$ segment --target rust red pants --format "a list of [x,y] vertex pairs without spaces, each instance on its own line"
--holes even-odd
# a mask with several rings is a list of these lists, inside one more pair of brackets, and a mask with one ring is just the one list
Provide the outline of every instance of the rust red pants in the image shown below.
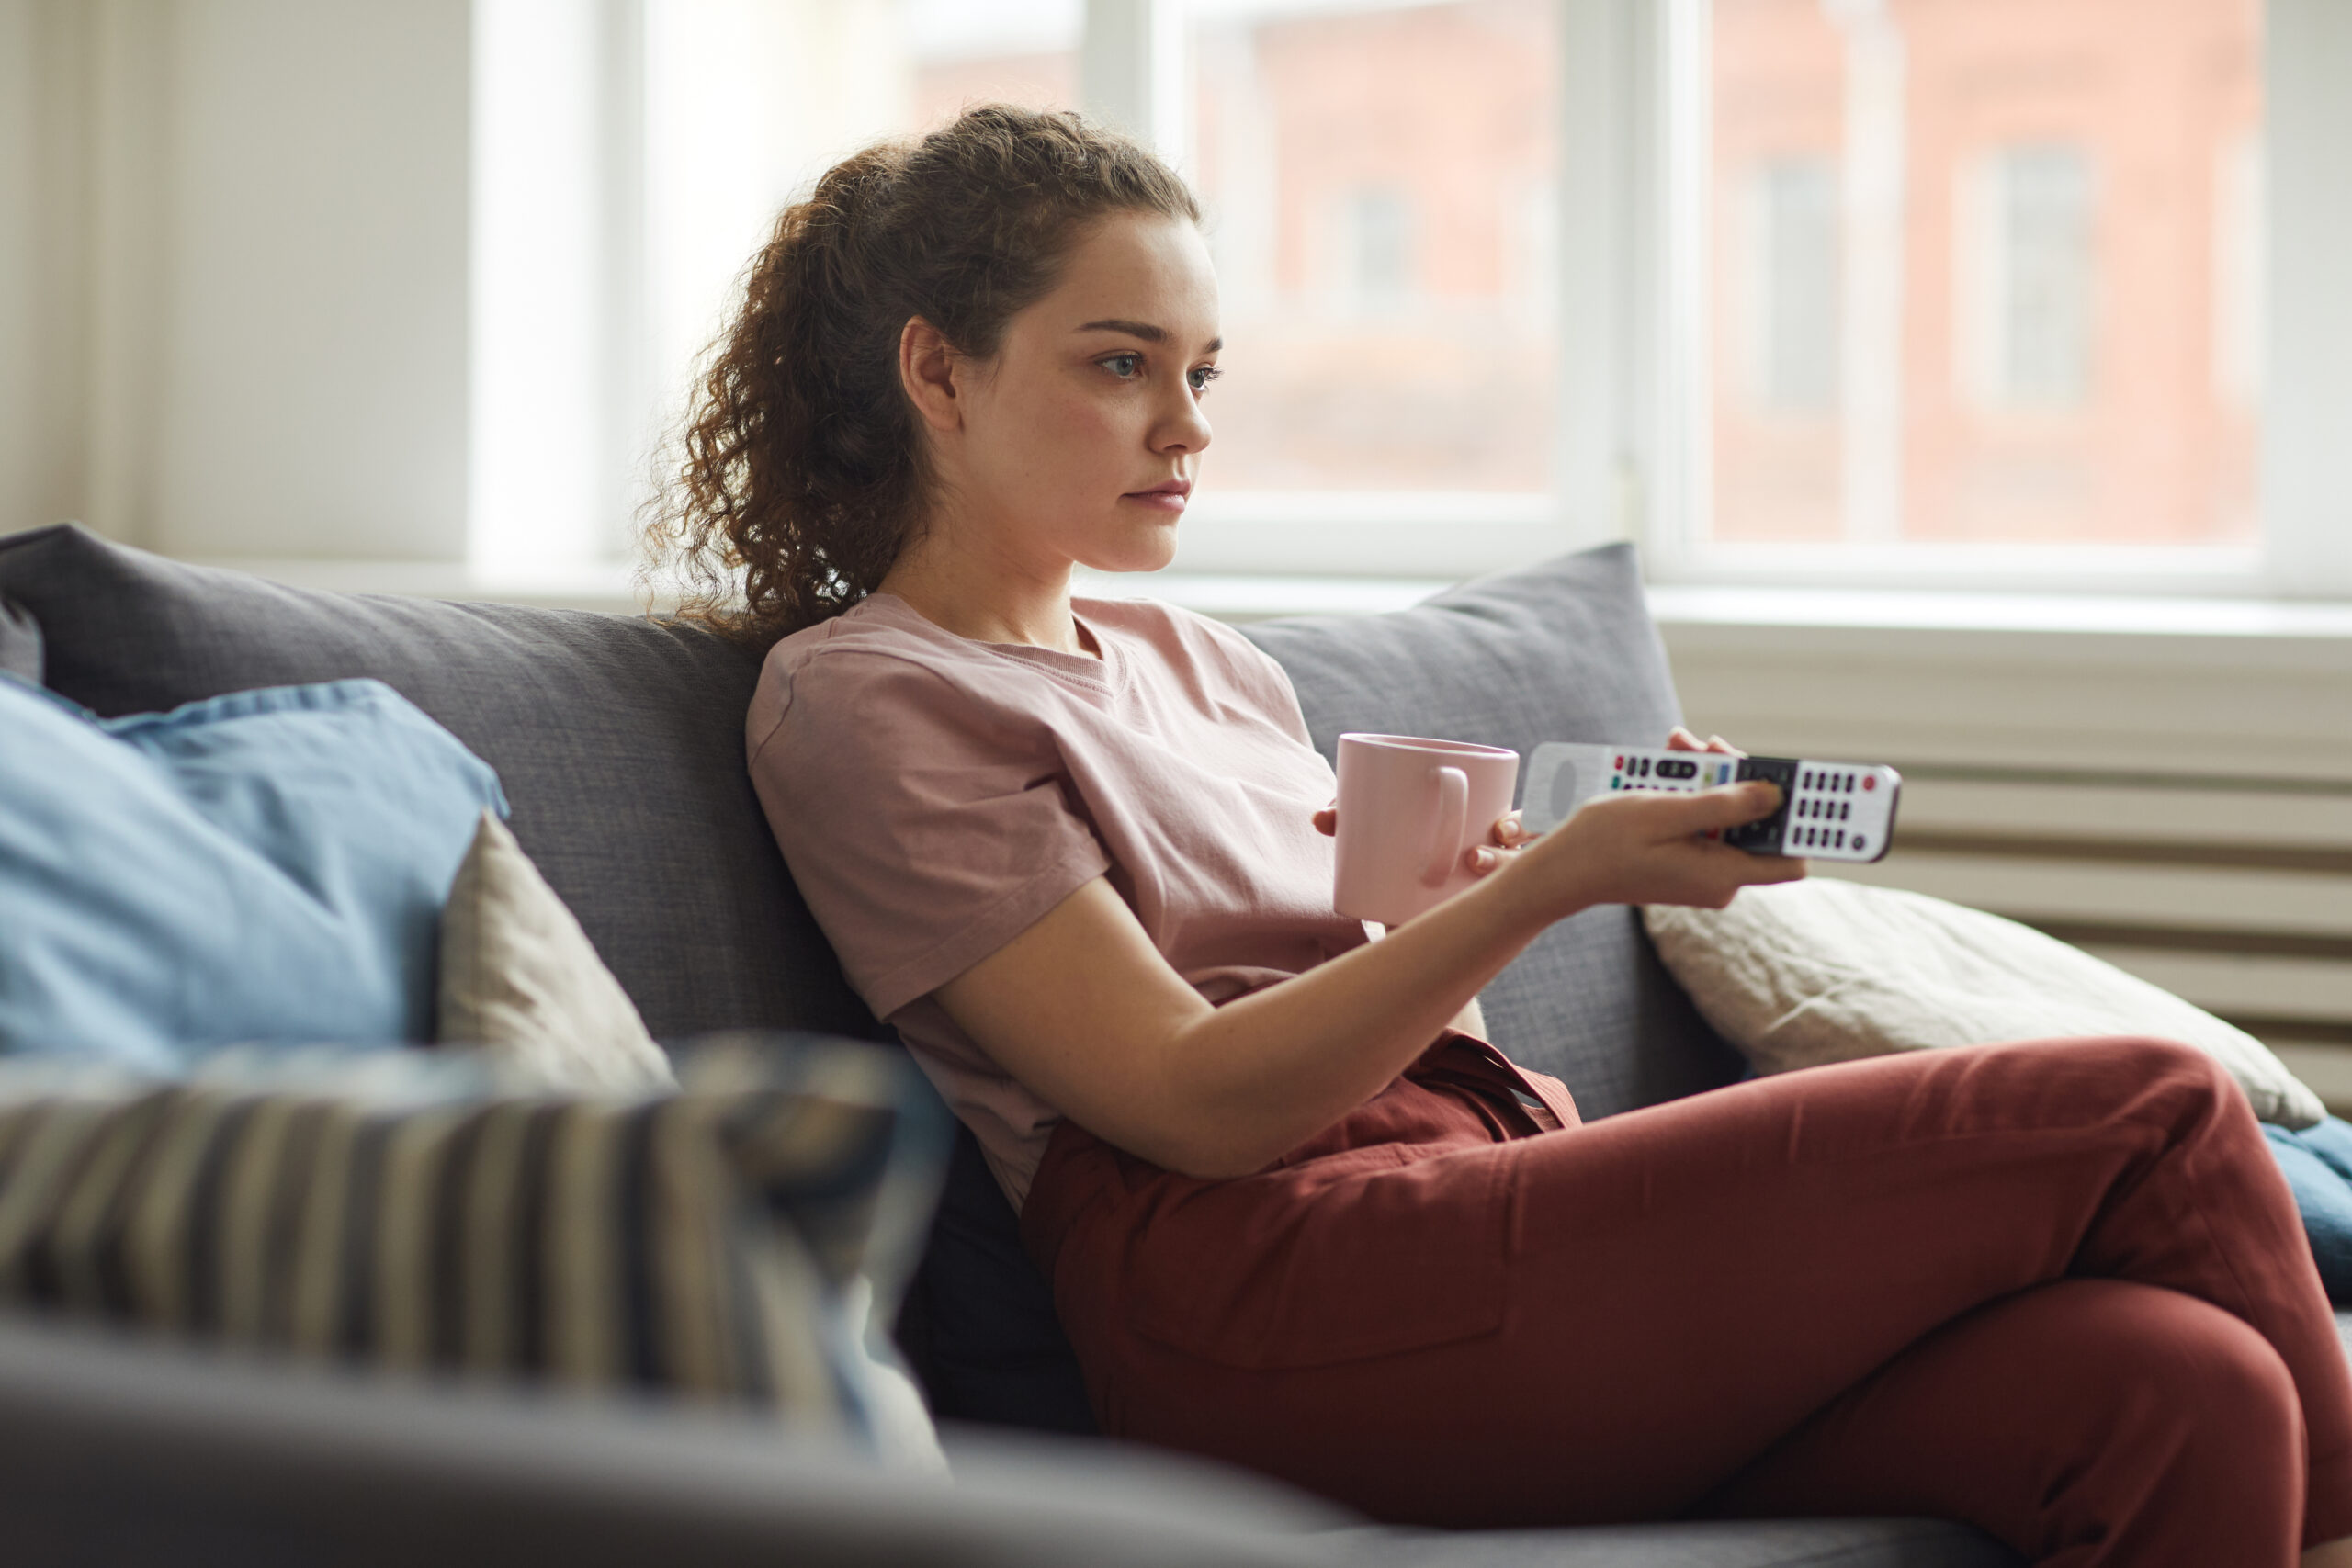
[[[2300,1546],[2352,1534],[2352,1378],[2291,1200],[2241,1090],[2200,1053],[2162,1041],[2088,1039],[1906,1054],[1761,1079],[1583,1125],[1557,1083],[1513,1069],[1484,1043],[1450,1031],[1406,1076],[1338,1125],[1261,1174],[1221,1182],[1173,1176],[1063,1123],[1023,1214],[1108,1433],[1237,1461],[1400,1522],[1504,1525],[1712,1517],[1923,1515],[1970,1521],[2042,1564],[2290,1565]],[[1540,1097],[1567,1126],[1544,1133],[1511,1090]]]

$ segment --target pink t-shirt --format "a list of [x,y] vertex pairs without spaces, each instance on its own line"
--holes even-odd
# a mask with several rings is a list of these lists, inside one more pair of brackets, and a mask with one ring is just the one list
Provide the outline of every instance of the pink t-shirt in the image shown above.
[[1293,687],[1278,664],[1232,628],[1159,602],[1074,599],[1072,609],[1102,657],[965,638],[933,625],[895,594],[876,592],[834,618],[786,637],[770,651],[746,719],[750,773],[799,889],[867,1006],[895,1027],[978,1139],[1013,1205],[1022,1204],[1059,1113],[1006,1074],[956,1027],[931,993],[1009,942],[1089,879],[1104,873],[1169,964],[1213,1004],[1294,976],[1368,940],[1367,928],[1333,909],[1333,843],[1310,820],[1336,794],[1332,769],[1312,748]]

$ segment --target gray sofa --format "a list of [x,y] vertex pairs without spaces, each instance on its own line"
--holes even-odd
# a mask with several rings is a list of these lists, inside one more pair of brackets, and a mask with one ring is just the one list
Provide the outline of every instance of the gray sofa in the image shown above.
[[[943,1420],[956,1478],[912,1479],[737,1421],[652,1404],[600,1405],[286,1368],[48,1322],[0,1320],[0,1534],[16,1562],[646,1561],[667,1562],[1661,1564],[1996,1565],[2019,1560],[1973,1528],[1928,1519],[1601,1524],[1548,1530],[1442,1532],[1387,1528],[1256,1477],[1097,1438],[1043,1282],[1021,1256],[1011,1213],[965,1143],[899,1333]],[[401,690],[499,770],[520,841],[566,899],[659,1038],[760,1025],[888,1038],[843,984],[768,834],[742,770],[741,726],[757,660],[702,631],[582,613],[298,592],[238,574],[175,564],[62,525],[0,537],[0,660],[104,715],[154,710],[243,687],[373,675]],[[1658,737],[1678,713],[1630,551],[1619,546],[1499,574],[1387,617],[1267,622],[1248,629],[1290,671],[1320,748],[1347,728],[1442,735],[1526,749],[1544,739]],[[1494,1039],[1521,1061],[1565,1078],[1589,1119],[1723,1085],[1742,1069],[1662,971],[1629,910],[1604,908],[1554,927],[1482,998]]]

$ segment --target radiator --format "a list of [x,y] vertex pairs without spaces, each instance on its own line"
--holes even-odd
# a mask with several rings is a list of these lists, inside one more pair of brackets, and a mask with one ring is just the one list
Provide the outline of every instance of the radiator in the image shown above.
[[2131,638],[1934,637],[1668,623],[1664,630],[1685,705],[1702,734],[1715,728],[1754,751],[1894,764],[1905,780],[1893,852],[1871,866],[1819,865],[1816,873],[1915,890],[2017,919],[2075,944],[2238,1024],[2270,1045],[2333,1109],[2352,1116],[2352,639]]
[[1822,865],[1822,874],[1918,891],[2014,918],[2076,945],[2231,1021],[2268,1043],[2334,1109],[2352,1111],[2352,783],[2212,773],[2139,773],[1897,763],[1906,777],[1894,852],[1874,865]]

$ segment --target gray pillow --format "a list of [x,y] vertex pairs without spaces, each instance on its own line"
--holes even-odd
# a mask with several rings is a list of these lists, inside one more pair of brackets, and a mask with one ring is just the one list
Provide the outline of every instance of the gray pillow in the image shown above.
[[871,1036],[876,1032],[791,884],[744,771],[741,726],[760,662],[754,654],[695,629],[593,613],[299,591],[236,572],[174,563],[63,524],[0,538],[0,594],[37,621],[49,686],[105,716],[154,710],[245,688],[370,675],[388,682],[447,728],[497,771],[514,810],[509,825],[527,855],[568,905],[657,1038],[762,1025]]
[[[1402,612],[1360,618],[1272,620],[1242,628],[1289,671],[1317,749],[1335,760],[1338,734],[1351,729],[1456,739],[1529,751],[1548,739],[1658,744],[1680,716],[1663,649],[1648,614],[1633,547],[1620,543],[1477,579]],[[1566,1080],[1588,1120],[1719,1086],[1738,1077],[1745,1064],[1708,1026],[1660,964],[1633,908],[1615,905],[1589,909],[1547,930],[1480,995],[1492,1042],[1516,1061]]]

